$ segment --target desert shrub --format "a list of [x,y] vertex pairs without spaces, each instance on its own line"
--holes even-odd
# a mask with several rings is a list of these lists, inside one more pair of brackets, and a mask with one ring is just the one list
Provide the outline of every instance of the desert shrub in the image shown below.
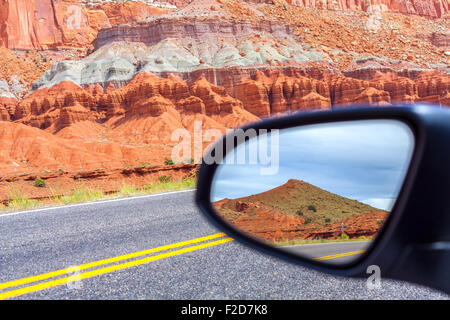
[[331,219],[329,218],[325,218],[325,222],[328,223],[332,222],[331,221]]
[[158,177],[158,181],[162,183],[167,183],[172,181],[172,175],[166,176],[167,175],[163,175]]
[[300,216],[303,216],[303,212],[301,210],[297,210],[296,214]]
[[341,238],[345,239],[343,240],[348,240],[349,238],[349,236],[345,233],[343,233],[343,236],[341,233]]
[[312,219],[311,218],[307,218],[304,223],[306,226],[306,224],[310,224],[312,221]]
[[37,207],[39,203],[35,200],[28,199],[26,195],[21,191],[20,190],[13,187],[8,193],[8,195],[11,200],[7,203],[7,207],[10,209],[17,210],[22,210],[33,209]]
[[361,236],[360,235],[359,240],[366,240],[366,237],[365,236]]
[[41,179],[43,178],[37,177],[34,182],[34,184],[36,187],[40,187],[42,188],[46,186],[46,184],[45,180]]
[[164,165],[174,165],[174,163],[172,159],[166,158],[164,163],[166,164]]
[[309,205],[308,208],[308,210],[310,210],[314,212],[318,211],[317,210],[315,206],[313,205]]
[[142,168],[145,168],[153,166],[150,164],[152,163],[143,163],[139,166]]

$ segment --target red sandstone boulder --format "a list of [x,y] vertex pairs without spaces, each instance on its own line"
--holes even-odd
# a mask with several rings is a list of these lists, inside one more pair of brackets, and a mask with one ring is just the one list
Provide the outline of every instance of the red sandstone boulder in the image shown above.
[[96,6],[96,9],[103,11],[108,18],[111,25],[123,24],[128,23],[137,22],[152,16],[164,14],[170,12],[171,10],[160,8],[150,6],[142,2],[106,2]]
[[391,102],[389,93],[386,91],[379,90],[375,88],[371,87],[364,89],[353,101],[355,104],[359,104],[368,103],[374,106],[381,106],[390,105],[390,101]]
[[228,95],[226,91],[223,87],[216,86],[207,81],[203,75],[199,79],[194,82],[189,88],[192,95],[199,97],[203,102],[205,106],[205,112],[209,115],[213,114],[228,113],[232,113],[234,107],[243,108],[242,103]]
[[264,84],[254,80],[246,80],[245,82],[237,84],[235,90],[236,98],[242,101],[246,110],[254,114],[262,117],[266,117],[271,114],[271,110],[268,96],[269,90]]
[[15,98],[7,97],[0,97],[0,121],[8,121],[12,118],[11,117],[15,112],[16,107],[19,101]]

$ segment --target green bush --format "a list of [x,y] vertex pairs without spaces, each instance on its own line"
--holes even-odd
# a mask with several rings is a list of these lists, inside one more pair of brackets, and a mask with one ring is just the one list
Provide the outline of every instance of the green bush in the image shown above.
[[345,233],[343,233],[343,236],[341,233],[341,238],[345,239],[343,240],[348,240],[349,238],[349,236]]
[[296,214],[300,216],[303,216],[303,212],[301,210],[297,210]]
[[172,175],[167,176],[165,175],[161,175],[163,176],[159,176],[158,179],[159,182],[164,183],[172,182]]
[[172,159],[170,159],[166,158],[165,161],[165,165],[174,165],[174,163]]
[[304,223],[306,226],[306,224],[310,224],[312,221],[312,219],[311,218],[307,218]]
[[326,223],[330,223],[331,221],[331,219],[330,218],[326,218],[325,221]]
[[46,186],[46,182],[42,179],[43,178],[37,177],[34,182],[34,184],[36,187],[40,187],[42,188]]
[[309,205],[308,208],[308,210],[310,210],[314,212],[317,212],[317,210],[315,206],[313,205]]

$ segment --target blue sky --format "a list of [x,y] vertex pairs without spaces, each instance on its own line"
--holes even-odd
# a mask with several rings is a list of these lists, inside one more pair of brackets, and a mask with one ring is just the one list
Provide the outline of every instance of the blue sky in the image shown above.
[[[286,183],[291,178],[302,180],[339,195],[360,201],[381,209],[390,210],[397,196],[407,170],[414,146],[414,136],[410,130],[405,124],[392,120],[366,120],[328,124],[311,125],[283,130],[279,131],[279,158],[278,173],[271,175],[261,175],[261,164],[224,164],[219,167],[215,177],[211,197],[213,201],[225,198],[237,198],[263,192]],[[249,144],[255,144],[257,139],[252,139],[247,143],[239,146],[238,151],[250,150]]]

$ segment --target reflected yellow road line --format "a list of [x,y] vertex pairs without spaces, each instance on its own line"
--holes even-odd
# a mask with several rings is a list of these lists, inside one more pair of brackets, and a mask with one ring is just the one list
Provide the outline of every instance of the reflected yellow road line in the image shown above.
[[320,260],[318,261],[325,260],[334,259],[336,258],[348,256],[353,255],[360,254],[366,251],[364,250],[358,250],[360,251],[355,251],[342,253],[338,254],[330,255],[314,258],[316,260]]
[[[92,262],[80,265],[75,268],[79,271],[94,267],[116,262],[140,256],[176,248],[187,245],[205,241],[222,237],[227,234],[221,233],[211,235],[176,243],[154,248],[110,258]],[[74,271],[74,268],[66,268],[47,273],[20,279],[3,283],[0,283],[0,290],[11,287],[16,286],[47,279],[61,275],[75,272]]]
[[41,283],[18,289],[0,293],[0,299],[4,299],[21,295],[28,293],[34,292],[53,287],[66,284],[74,281],[74,277],[77,281],[81,280],[99,275],[123,269],[148,263],[154,261],[190,252],[232,241],[232,238],[225,238],[216,241],[210,242],[173,251],[157,255],[144,258],[123,263],[90,271],[79,274],[75,276],[71,276]]

